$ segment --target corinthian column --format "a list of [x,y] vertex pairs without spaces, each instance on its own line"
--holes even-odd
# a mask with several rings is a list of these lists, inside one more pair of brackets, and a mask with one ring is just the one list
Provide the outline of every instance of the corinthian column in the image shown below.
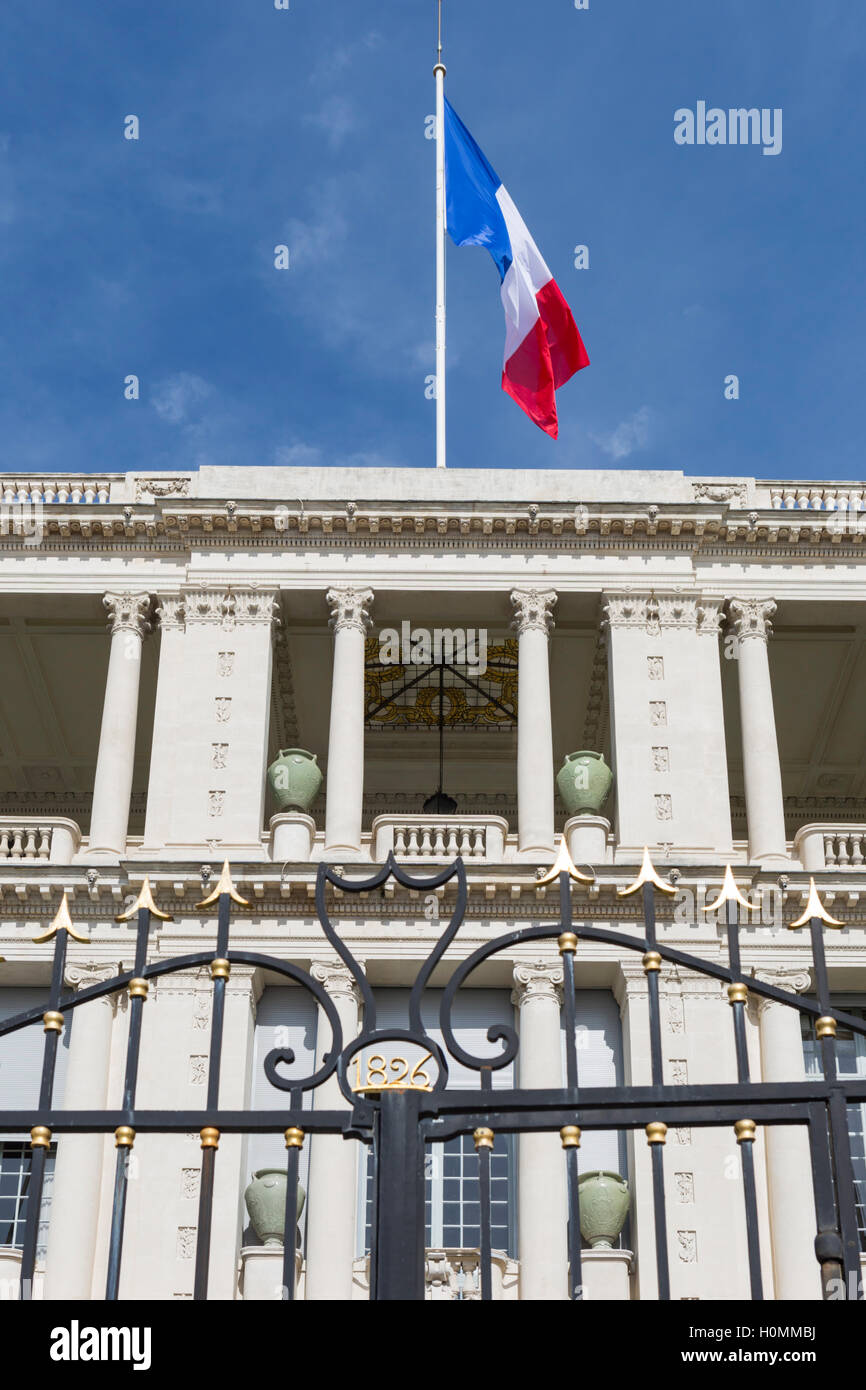
[[150,629],[148,618],[151,597],[145,593],[107,593],[102,601],[110,616],[111,644],[93,794],[89,840],[87,855],[114,858],[125,854],[133,775],[143,638]]
[[327,591],[326,599],[331,610],[330,625],[334,633],[334,652],[327,777],[325,848],[327,854],[356,854],[360,853],[364,772],[364,689],[365,639],[371,621],[367,610],[373,599],[373,592],[368,588],[337,588]]
[[[518,1242],[520,1298],[531,1300],[560,1300],[567,1299],[567,1193],[565,1164],[558,1133],[519,1135],[518,1216]],[[537,963],[515,966],[512,1002],[519,1008],[519,1083],[522,1089],[544,1089],[562,1086],[562,1051],[560,1021],[563,975],[561,964]]]
[[[55,1300],[90,1300],[92,1292],[103,1157],[106,1141],[102,1134],[67,1135],[60,1137],[50,1212],[44,1298]],[[74,1010],[63,1108],[99,1111],[106,1107],[112,1025],[117,997],[109,995],[89,1002]],[[101,983],[117,974],[120,966],[73,962],[67,967],[66,982],[79,990]]]
[[547,858],[554,850],[554,777],[549,665],[549,634],[553,626],[552,610],[558,600],[555,591],[530,590],[513,590],[510,597],[515,611],[512,626],[518,631],[518,750],[517,755],[518,843],[519,853],[532,857]]
[[[819,1269],[814,1253],[816,1223],[808,1137],[804,1126],[765,1126],[765,1131],[768,1195],[775,1292],[776,1300],[817,1299],[821,1297]],[[763,1082],[784,1082],[805,1080],[805,1072],[799,1013],[791,1007],[773,1000],[757,998]],[[758,971],[756,978],[792,993],[800,993],[810,987],[810,976],[806,970],[781,969],[773,971]]]
[[[307,1210],[305,1299],[350,1301],[352,1293],[358,1195],[357,1144],[333,1135],[311,1136]],[[344,1048],[358,1034],[360,994],[352,974],[340,960],[313,962],[311,969],[312,977],[321,982],[334,1003],[342,1028]],[[314,1092],[314,1106],[318,1109],[349,1109],[334,1074]],[[317,1069],[331,1046],[330,1026],[323,1011],[319,1010],[316,1053]]]
[[743,767],[750,861],[769,864],[788,862],[780,765],[768,657],[768,641],[776,605],[772,600],[732,599],[729,604],[729,625],[736,636],[743,756]]

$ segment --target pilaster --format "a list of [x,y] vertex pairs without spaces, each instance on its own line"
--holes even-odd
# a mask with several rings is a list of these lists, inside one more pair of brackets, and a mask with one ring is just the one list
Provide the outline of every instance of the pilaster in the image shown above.
[[640,856],[643,846],[676,845],[679,862],[717,862],[730,858],[732,845],[718,637],[721,603],[694,593],[642,594],[629,592],[604,595],[604,624],[608,634],[611,723],[618,829],[618,858],[627,863]]
[[189,586],[161,598],[158,610],[162,632],[152,760],[145,831],[145,847],[219,858],[240,852],[249,858],[265,858],[266,851],[262,843],[272,660],[272,632],[278,600],[275,591],[248,586],[231,589]]

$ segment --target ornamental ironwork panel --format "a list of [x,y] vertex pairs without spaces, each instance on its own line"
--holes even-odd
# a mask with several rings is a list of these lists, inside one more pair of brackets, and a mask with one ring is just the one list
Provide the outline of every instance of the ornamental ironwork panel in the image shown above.
[[[563,843],[557,862],[539,881],[559,891],[558,921],[509,931],[480,946],[455,966],[442,997],[438,1020],[444,1047],[424,1029],[421,999],[461,928],[467,905],[466,869],[460,857],[432,877],[411,876],[393,857],[363,880],[346,877],[325,863],[318,867],[315,910],[324,936],[350,973],[363,1001],[363,1027],[356,1037],[344,1040],[338,1011],[321,982],[305,969],[277,956],[231,947],[232,911],[246,907],[226,864],[212,892],[197,907],[216,912],[214,940],[206,949],[167,960],[147,961],[152,919],[164,918],[145,879],[138,901],[117,920],[136,920],[134,968],[71,995],[63,987],[68,940],[81,941],[64,898],[50,929],[35,940],[53,943],[52,974],[45,1004],[0,1022],[0,1038],[41,1020],[45,1040],[39,1093],[28,1111],[0,1110],[0,1135],[29,1132],[31,1160],[19,1296],[31,1299],[46,1164],[57,1136],[79,1133],[114,1134],[116,1161],[105,1299],[118,1299],[131,1151],[138,1135],[198,1132],[202,1149],[193,1297],[207,1299],[215,1177],[222,1135],[281,1132],[286,1145],[288,1185],[284,1237],[283,1298],[295,1299],[295,1226],[300,1152],[308,1134],[330,1134],[370,1146],[374,1160],[370,1297],[379,1300],[424,1299],[424,1146],[469,1134],[478,1155],[481,1213],[479,1262],[481,1298],[492,1299],[491,1156],[497,1136],[552,1131],[560,1135],[568,1192],[567,1240],[569,1297],[582,1298],[580,1211],[577,1152],[582,1131],[619,1129],[642,1132],[650,1149],[658,1297],[671,1298],[664,1174],[666,1137],[671,1126],[729,1129],[740,1153],[751,1297],[763,1298],[754,1148],[759,1126],[804,1126],[808,1136],[817,1223],[815,1249],[825,1298],[861,1297],[859,1233],[846,1107],[866,1103],[866,1078],[842,1078],[836,1054],[837,1027],[866,1037],[866,1019],[835,1008],[830,997],[823,932],[841,926],[825,911],[812,884],[807,907],[791,929],[809,931],[816,999],[808,999],[742,973],[738,910],[748,907],[729,869],[709,911],[724,910],[728,963],[711,962],[659,942],[656,931],[655,896],[676,891],[655,872],[647,853],[636,881],[619,894],[640,899],[643,919],[628,932],[589,925],[574,918],[573,895],[592,879],[575,868]],[[495,1022],[486,1031],[493,1055],[476,1056],[459,1040],[453,1019],[454,1002],[479,965],[517,947],[546,941],[556,943],[562,961],[566,1081],[555,1089],[493,1088],[493,1075],[519,1058],[520,1036],[510,1025]],[[286,1096],[285,1108],[270,1111],[230,1110],[219,1105],[227,983],[234,965],[260,967],[310,992],[327,1020],[333,1038],[328,1052],[307,1076],[286,1075],[295,1058],[288,1048],[274,1048],[263,1060],[268,1081]],[[378,891],[393,877],[404,888],[427,894],[455,883],[450,920],[417,974],[409,996],[406,1028],[377,1028],[376,999],[362,968],[328,916],[328,887],[348,895]],[[651,1084],[582,1088],[576,1034],[575,957],[581,941],[603,943],[638,955],[647,978]],[[205,1108],[150,1111],[137,1103],[143,1013],[152,981],[177,971],[207,967],[213,984]],[[664,1083],[658,978],[666,965],[683,968],[716,981],[727,990],[738,1081],[697,1085]],[[68,1014],[96,999],[121,991],[129,998],[129,1026],[121,1107],[94,1111],[55,1108],[53,1097],[58,1043]],[[809,1020],[820,1046],[823,1075],[786,1083],[754,1082],[750,1076],[745,1017],[749,995],[785,1004]],[[304,1108],[304,1096],[335,1075],[348,1109]],[[476,1089],[447,1088],[449,1062],[457,1062],[479,1078]]]

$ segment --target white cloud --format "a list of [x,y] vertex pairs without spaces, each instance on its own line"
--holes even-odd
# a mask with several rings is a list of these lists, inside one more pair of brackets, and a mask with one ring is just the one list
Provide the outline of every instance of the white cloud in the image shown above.
[[152,391],[151,402],[160,418],[171,424],[186,424],[192,415],[200,415],[199,407],[213,394],[213,386],[203,378],[192,373],[180,372],[157,383]]
[[325,134],[331,147],[335,149],[339,148],[347,136],[355,130],[358,124],[354,105],[344,97],[334,96],[325,101],[318,111],[305,117],[305,123],[321,129]]
[[296,442],[290,445],[281,446],[276,449],[274,455],[274,463],[278,466],[301,467],[316,467],[339,466],[345,468],[365,467],[392,468],[399,466],[399,461],[376,451],[359,450],[348,454],[330,453],[318,446],[313,446],[300,442]]
[[646,446],[649,436],[651,413],[647,406],[643,406],[627,419],[620,422],[613,431],[606,434],[590,434],[591,439],[607,454],[615,461],[628,457],[634,452]]

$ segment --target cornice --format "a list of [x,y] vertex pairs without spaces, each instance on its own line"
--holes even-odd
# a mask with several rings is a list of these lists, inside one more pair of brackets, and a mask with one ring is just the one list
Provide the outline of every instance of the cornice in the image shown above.
[[[210,548],[298,550],[464,550],[467,544],[481,551],[516,548],[551,553],[608,550],[689,553],[708,558],[759,557],[764,561],[800,557],[860,559],[866,534],[866,512],[777,508],[744,513],[727,501],[716,501],[707,483],[706,503],[652,505],[611,503],[582,505],[529,503],[517,506],[472,503],[392,505],[388,508],[312,502],[292,513],[280,501],[251,503],[168,497],[128,504],[57,502],[40,506],[39,522],[44,536],[38,550],[58,553],[140,550],[157,554],[187,552],[204,542]],[[29,536],[0,536],[0,553],[17,553]]]

